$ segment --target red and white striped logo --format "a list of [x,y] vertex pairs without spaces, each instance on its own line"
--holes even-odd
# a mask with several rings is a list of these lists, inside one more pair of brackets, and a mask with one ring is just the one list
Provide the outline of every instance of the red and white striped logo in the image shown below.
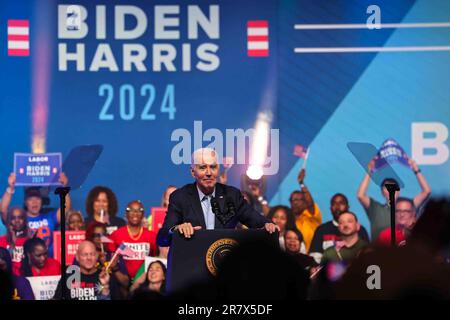
[[265,57],[269,56],[269,28],[267,20],[255,20],[247,22],[247,50],[248,56],[253,57]]
[[8,56],[29,56],[29,49],[30,45],[29,38],[29,20],[8,20],[8,27],[7,31],[8,37]]

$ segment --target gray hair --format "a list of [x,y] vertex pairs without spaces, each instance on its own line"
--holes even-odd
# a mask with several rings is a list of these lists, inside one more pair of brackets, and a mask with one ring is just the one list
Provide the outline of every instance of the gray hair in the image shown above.
[[193,169],[196,164],[199,164],[196,162],[196,158],[199,154],[202,155],[207,152],[209,153],[217,159],[217,153],[214,149],[210,148],[199,148],[192,153],[191,158],[191,169]]

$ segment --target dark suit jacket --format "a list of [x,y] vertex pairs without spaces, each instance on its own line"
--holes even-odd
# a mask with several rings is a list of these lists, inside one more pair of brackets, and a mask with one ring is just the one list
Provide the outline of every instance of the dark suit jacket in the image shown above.
[[[189,222],[194,226],[200,226],[206,230],[206,226],[197,188],[195,183],[188,184],[172,193],[169,199],[169,204],[167,214],[162,227],[159,231],[157,237],[157,242],[159,246],[169,246],[171,242],[171,233],[168,231],[173,227],[182,223]],[[215,189],[215,197],[222,212],[227,212],[227,198],[234,202],[236,213],[234,217],[224,225],[215,217],[215,229],[233,229],[240,222],[250,228],[260,228],[270,221],[259,213],[244,200],[239,189],[229,186],[217,183]]]

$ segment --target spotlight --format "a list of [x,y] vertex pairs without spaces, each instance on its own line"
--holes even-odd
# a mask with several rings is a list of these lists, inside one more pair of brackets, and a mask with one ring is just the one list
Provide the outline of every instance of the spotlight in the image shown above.
[[247,170],[246,173],[247,177],[251,179],[252,180],[259,180],[262,178],[263,174],[263,170],[261,166],[255,165],[250,165]]

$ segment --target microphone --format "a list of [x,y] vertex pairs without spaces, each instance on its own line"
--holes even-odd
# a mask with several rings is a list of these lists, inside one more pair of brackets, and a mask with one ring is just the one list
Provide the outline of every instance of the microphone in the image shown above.
[[212,196],[210,201],[213,213],[216,215],[220,215],[223,213],[221,213],[219,205],[215,197]]
[[227,201],[227,206],[229,219],[230,219],[235,216],[236,212],[236,208],[234,203],[232,199],[228,197],[226,201]]
[[226,223],[226,220],[223,214],[220,209],[220,207],[215,197],[212,196],[210,201],[212,210],[213,212],[221,223],[223,225],[227,224]]

